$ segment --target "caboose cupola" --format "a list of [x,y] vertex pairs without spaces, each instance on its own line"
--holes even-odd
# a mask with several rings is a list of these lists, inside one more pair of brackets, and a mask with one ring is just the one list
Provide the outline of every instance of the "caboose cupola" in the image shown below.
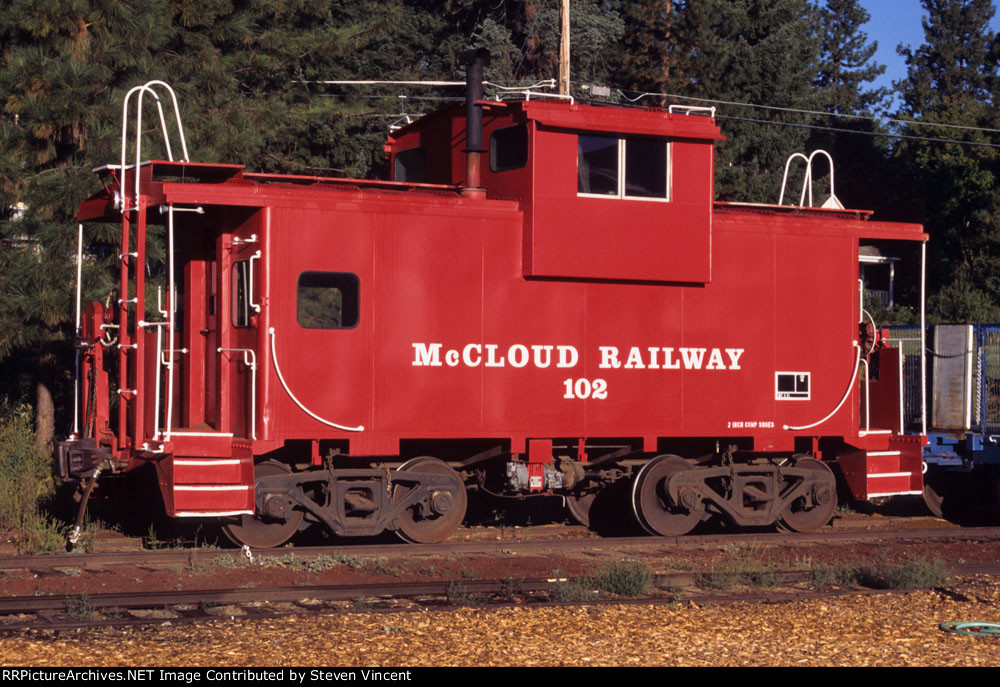
[[[485,110],[482,141],[490,164],[481,168],[466,160],[468,115],[457,104],[391,134],[387,148],[396,180],[484,187],[487,198],[518,200],[525,214],[523,242],[523,276],[528,278],[671,282],[703,284],[711,281],[711,217],[713,194],[713,142],[722,138],[709,109],[676,106],[670,109],[602,107],[565,101],[529,100],[480,103],[472,110]],[[471,180],[468,170],[475,168],[480,176]],[[472,121],[470,131],[479,132],[479,125]]]

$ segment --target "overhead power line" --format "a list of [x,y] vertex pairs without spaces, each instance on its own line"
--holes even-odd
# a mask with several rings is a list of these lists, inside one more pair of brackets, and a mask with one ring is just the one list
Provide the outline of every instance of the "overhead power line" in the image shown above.
[[633,98],[628,96],[625,91],[618,87],[614,87],[623,98],[630,102],[634,103],[645,97],[652,97],[669,98],[733,106],[744,107],[809,115],[813,116],[832,117],[869,121],[877,123],[890,123],[908,125],[930,126],[988,133],[1000,133],[1000,129],[924,121],[920,120],[891,118],[872,115],[865,115],[838,113],[758,104],[753,103],[703,98],[664,93],[643,92]]
[[871,132],[816,125],[787,122],[778,122],[744,117],[717,115],[716,119],[726,119],[768,125],[810,129],[876,137],[882,137],[929,142],[942,143],[991,148],[1000,148],[1000,144],[928,137],[882,132]]
[[[291,83],[330,85],[397,85],[442,87],[465,86],[465,81],[404,80],[296,80]],[[556,83],[554,79],[544,79],[529,85],[506,86],[488,81],[483,81],[483,84],[502,90],[510,90],[514,91],[538,88],[556,88]]]
[[[646,97],[669,98],[736,107],[742,107],[820,117],[828,117],[912,126],[928,126],[984,133],[1000,133],[1000,129],[914,120],[821,111],[759,104],[755,103],[685,96],[670,93],[642,92],[632,97],[619,87],[613,87],[627,102],[634,103]],[[847,134],[988,148],[1000,148],[999,144],[884,132],[872,132],[803,123],[783,122],[717,114],[716,118],[770,125],[826,131]],[[299,80],[292,83],[331,85],[395,85],[441,87],[465,86],[465,81],[406,80]],[[363,95],[319,94],[323,97],[389,98],[400,100],[423,100],[454,101],[454,98],[436,96],[378,95]],[[546,79],[531,85],[505,86],[490,82],[483,83],[501,90],[512,91],[539,88],[555,88],[555,79]],[[375,113],[354,113],[354,116],[394,116]],[[574,82],[576,86],[591,89],[592,85]]]

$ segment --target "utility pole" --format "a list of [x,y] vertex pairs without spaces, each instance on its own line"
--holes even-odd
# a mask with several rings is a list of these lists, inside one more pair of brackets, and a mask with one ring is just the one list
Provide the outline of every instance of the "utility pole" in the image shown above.
[[562,0],[560,12],[561,28],[560,54],[559,61],[559,95],[569,95],[570,91],[570,0]]

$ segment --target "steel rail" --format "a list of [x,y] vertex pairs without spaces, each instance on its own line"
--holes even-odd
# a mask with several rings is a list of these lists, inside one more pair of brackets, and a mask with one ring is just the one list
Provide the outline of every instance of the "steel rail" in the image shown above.
[[[512,551],[520,553],[536,553],[571,552],[616,549],[679,550],[723,547],[735,544],[743,546],[765,545],[786,546],[908,540],[1000,540],[1000,527],[977,527],[973,528],[899,529],[895,530],[830,530],[805,534],[770,532],[732,535],[688,535],[677,537],[634,537],[569,539],[505,540],[419,544],[398,543],[331,546],[311,546],[254,550],[253,556],[286,556],[290,554],[305,560],[325,556],[348,555],[360,557],[390,555],[404,557],[444,554],[453,555],[493,553]],[[0,570],[21,569],[43,570],[64,567],[87,568],[120,565],[168,565],[180,563],[208,563],[219,557],[242,555],[238,549],[193,549],[104,553],[73,553],[61,554],[0,556]]]
[[[547,594],[572,581],[565,578],[528,578],[524,579],[463,580],[459,581],[236,589],[9,597],[0,599],[0,615],[35,614],[34,618],[19,622],[0,622],[0,634],[28,629],[60,629],[93,626],[107,626],[219,620],[238,617],[249,619],[297,614],[341,612],[351,610],[316,602],[357,601],[363,599],[426,599],[419,607],[424,610],[430,607],[446,610],[459,606],[450,600],[456,589],[468,597],[477,597],[477,605],[504,606],[512,604],[511,597],[523,597],[538,593]],[[834,588],[823,590],[778,591],[693,595],[685,593],[682,600],[703,605],[740,601],[777,602],[851,595],[865,595],[915,591],[911,589]],[[531,604],[553,606],[614,604],[657,605],[674,603],[682,599],[678,593],[664,592],[657,596],[600,598],[581,601],[554,601],[546,596]],[[690,588],[697,583],[698,572],[653,576],[653,589]],[[956,575],[1000,575],[1000,564],[987,565],[959,565],[953,570]],[[810,581],[811,571],[775,571],[776,584],[792,584]],[[122,616],[122,611],[149,610],[172,610],[173,618]],[[210,614],[211,607],[240,606],[241,614]],[[368,612],[413,610],[411,608],[382,609],[366,607],[360,609]],[[107,618],[93,619],[101,611],[112,612]],[[274,607],[262,604],[290,604],[293,608]],[[491,604],[488,597],[497,597]]]

